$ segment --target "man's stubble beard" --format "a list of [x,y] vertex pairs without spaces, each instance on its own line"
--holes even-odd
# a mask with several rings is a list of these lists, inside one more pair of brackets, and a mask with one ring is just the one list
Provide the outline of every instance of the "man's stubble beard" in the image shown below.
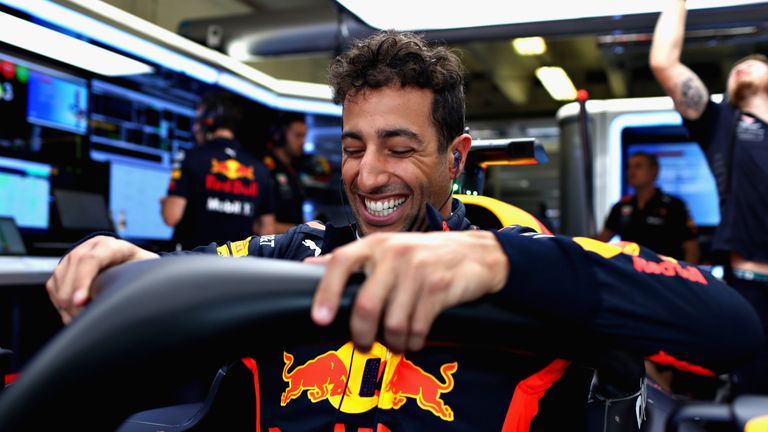
[[768,79],[763,79],[762,89],[760,87],[760,83],[753,80],[741,80],[736,83],[732,91],[728,92],[728,100],[730,104],[740,109],[743,109],[746,102],[753,97],[758,97],[761,93],[763,97],[768,97]]

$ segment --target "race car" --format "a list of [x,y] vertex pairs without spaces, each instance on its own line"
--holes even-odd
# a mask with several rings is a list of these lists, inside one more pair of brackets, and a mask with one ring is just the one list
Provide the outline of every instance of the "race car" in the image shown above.
[[[313,325],[308,317],[312,294],[324,269],[300,263],[261,259],[236,260],[212,256],[184,256],[126,264],[110,269],[97,279],[95,288],[104,291],[79,318],[54,338],[23,371],[20,379],[1,394],[0,401],[0,430],[113,430],[130,431],[167,430],[260,430],[255,417],[248,419],[222,415],[215,403],[227,380],[217,378],[208,399],[195,404],[145,411],[126,420],[131,414],[154,406],[153,396],[183,381],[185,376],[211,366],[224,364],[252,352],[255,344],[261,352],[309,344],[347,340],[348,309],[363,277],[353,278],[345,294],[341,316],[329,329]],[[482,354],[485,348],[528,354],[576,356],[586,347],[573,345],[560,329],[484,301],[450,309],[438,318],[429,337],[431,345],[470,346]],[[746,432],[764,431],[768,414],[768,397],[743,397],[729,405],[693,403],[676,408],[669,420],[670,430],[705,430],[704,425],[730,424]],[[599,422],[573,425],[574,431],[633,430]],[[309,430],[333,430],[334,424],[301,417],[310,424]],[[653,416],[653,403],[648,403],[649,416]],[[216,290],[210,289],[210,281],[216,280]],[[259,415],[247,410],[249,416]]]

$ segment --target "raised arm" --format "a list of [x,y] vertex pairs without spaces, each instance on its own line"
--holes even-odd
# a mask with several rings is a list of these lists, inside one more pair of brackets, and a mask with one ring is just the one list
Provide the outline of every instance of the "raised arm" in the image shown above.
[[687,12],[684,0],[668,0],[667,6],[660,15],[655,28],[651,47],[649,60],[651,69],[657,80],[666,93],[673,99],[676,109],[685,119],[694,120],[701,116],[709,98],[709,93],[705,85],[697,75],[680,61],[683,45]]

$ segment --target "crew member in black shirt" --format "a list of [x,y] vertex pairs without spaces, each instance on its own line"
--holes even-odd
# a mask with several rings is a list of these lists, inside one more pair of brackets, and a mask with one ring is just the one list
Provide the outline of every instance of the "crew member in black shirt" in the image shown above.
[[162,215],[166,224],[174,227],[173,243],[185,249],[214,242],[219,243],[233,237],[254,234],[269,234],[274,232],[274,203],[269,172],[257,159],[246,153],[232,132],[238,124],[240,117],[239,111],[230,99],[219,93],[209,93],[203,97],[198,107],[194,130],[198,147],[187,152],[175,161],[167,196],[162,200]]
[[608,241],[615,235],[619,235],[623,241],[636,242],[653,250],[660,254],[696,264],[699,258],[699,247],[696,238],[696,230],[684,202],[663,192],[655,183],[659,170],[658,160],[653,154],[639,152],[632,155],[628,165],[628,182],[635,190],[635,195],[627,195],[613,206],[598,239],[602,241]]
[[[699,143],[706,157],[718,189],[721,219],[712,239],[712,251],[721,255],[726,268],[725,277],[729,284],[750,302],[762,318],[764,331],[768,331],[768,205],[768,169],[768,60],[765,54],[753,54],[740,59],[731,67],[726,84],[723,102],[711,101],[710,91],[698,75],[681,61],[684,43],[687,12],[685,0],[669,0],[659,17],[654,33],[649,59],[651,69],[662,88],[672,99],[692,139]],[[766,340],[763,351],[752,364],[735,373],[732,384],[733,394],[768,394],[768,340]]]
[[304,223],[303,208],[305,193],[299,174],[307,129],[303,114],[283,114],[278,120],[271,138],[271,148],[269,153],[264,159],[264,163],[270,171],[274,187],[275,205],[275,233],[284,233],[293,226]]

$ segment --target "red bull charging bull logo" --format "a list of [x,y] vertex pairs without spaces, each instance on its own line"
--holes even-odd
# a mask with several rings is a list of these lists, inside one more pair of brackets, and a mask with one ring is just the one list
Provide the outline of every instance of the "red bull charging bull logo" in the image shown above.
[[351,393],[346,385],[347,379],[347,367],[334,351],[324,354],[296,368],[292,372],[288,373],[294,358],[290,353],[284,353],[283,357],[286,364],[283,373],[283,380],[290,384],[281,397],[281,406],[285,406],[290,401],[298,397],[307,389],[309,398],[313,403],[334,396],[341,396],[344,392]]
[[290,370],[293,366],[294,356],[288,353],[283,354],[285,365],[282,376],[288,386],[281,396],[281,406],[286,405],[306,392],[310,401],[314,403],[327,400],[336,408],[345,413],[361,413],[374,408],[387,409],[399,409],[411,398],[421,408],[446,421],[454,421],[454,412],[442,399],[442,395],[453,390],[454,384],[453,374],[458,370],[457,362],[443,364],[440,368],[441,381],[413,363],[400,354],[392,354],[382,345],[377,342],[367,354],[356,350],[352,357],[353,343],[349,342],[335,351],[329,351]]
[[235,180],[244,178],[252,181],[255,179],[254,174],[254,168],[251,166],[247,166],[234,159],[229,159],[224,161],[220,161],[214,158],[211,161],[211,168],[210,172],[213,174],[221,174],[231,180]]

